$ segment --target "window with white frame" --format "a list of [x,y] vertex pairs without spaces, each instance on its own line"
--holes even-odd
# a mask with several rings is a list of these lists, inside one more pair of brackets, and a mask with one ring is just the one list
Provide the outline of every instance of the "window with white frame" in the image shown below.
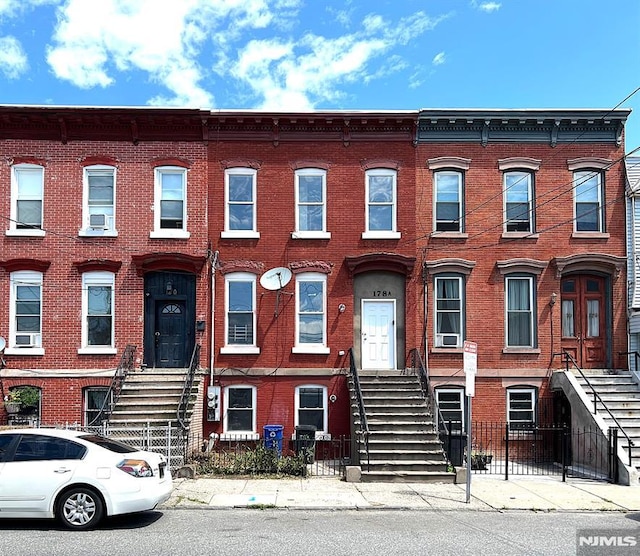
[[9,234],[20,235],[44,235],[43,224],[44,171],[44,167],[33,164],[17,164],[12,167],[11,216]]
[[295,185],[296,217],[294,238],[330,238],[326,230],[326,170],[310,168],[295,171]]
[[255,238],[260,236],[257,230],[256,184],[257,171],[251,168],[230,168],[225,171],[225,230],[221,237]]
[[536,425],[536,388],[529,387],[525,388],[507,388],[507,415],[510,428],[517,429],[529,429]]
[[226,339],[225,346],[221,349],[221,353],[258,353],[255,334],[256,324],[256,275],[249,273],[237,272],[225,275],[226,330]]
[[257,391],[256,387],[247,385],[233,385],[225,388],[224,393],[224,436],[230,436],[237,435],[241,436],[246,435],[256,435],[256,417]]
[[441,232],[463,232],[463,172],[447,170],[442,170],[434,172],[435,204],[435,230]]
[[440,387],[435,389],[437,404],[444,423],[449,430],[457,432],[466,431],[464,405],[464,388],[444,388]]
[[574,172],[575,227],[575,231],[580,232],[604,232],[604,220],[603,209],[602,174],[598,171],[588,170]]
[[83,191],[83,212],[84,216],[83,235],[107,235],[115,230],[115,180],[116,170],[113,166],[93,165],[84,168]]
[[187,170],[181,167],[165,166],[155,168],[155,194],[154,217],[154,230],[150,236],[154,238],[188,238],[189,234],[187,230]]
[[397,238],[401,236],[397,231],[396,213],[397,209],[397,172],[389,169],[373,169],[366,172],[365,181],[366,198],[365,231],[362,237],[366,239],[387,238]]
[[435,278],[434,294],[435,298],[435,347],[461,347],[463,339],[463,292],[464,282],[461,276],[440,276]]
[[295,426],[312,426],[316,428],[316,432],[326,434],[328,430],[327,391],[326,387],[314,385],[305,385],[296,387],[295,394]]
[[506,292],[506,347],[514,347],[533,348],[535,335],[534,322],[534,278],[529,276],[507,276],[505,280]]
[[505,232],[534,232],[533,215],[533,176],[531,172],[517,171],[506,171],[504,176],[505,228]]
[[328,353],[328,349],[326,345],[326,285],[327,281],[326,274],[310,273],[301,273],[296,276],[296,341],[293,351],[303,353],[307,352]]
[[[83,390],[84,400],[84,422],[85,426],[96,426],[101,425],[106,418],[106,416],[101,409],[109,410],[112,399],[110,395],[110,389],[107,387],[88,387]],[[109,401],[106,400],[109,395]]]
[[85,272],[82,277],[82,346],[81,353],[115,353],[114,332],[114,291],[115,275],[110,272]]
[[10,339],[7,354],[32,354],[36,351],[42,351],[42,292],[43,276],[41,272],[31,271],[17,271],[11,273],[10,278],[11,283],[10,316]]

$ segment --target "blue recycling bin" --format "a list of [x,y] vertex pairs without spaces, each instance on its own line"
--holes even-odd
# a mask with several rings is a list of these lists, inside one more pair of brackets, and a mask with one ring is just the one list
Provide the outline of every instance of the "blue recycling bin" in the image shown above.
[[264,441],[265,447],[268,449],[273,449],[277,451],[278,456],[282,455],[282,445],[284,425],[266,425],[263,427]]

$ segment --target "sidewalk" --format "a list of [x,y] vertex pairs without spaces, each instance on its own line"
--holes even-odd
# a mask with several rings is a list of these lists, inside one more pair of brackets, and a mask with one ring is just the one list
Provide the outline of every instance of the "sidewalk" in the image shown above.
[[380,509],[503,511],[508,510],[555,511],[640,511],[640,487],[622,486],[582,479],[568,479],[564,484],[559,477],[517,477],[507,480],[495,476],[480,475],[472,477],[470,502],[466,503],[466,484],[391,483],[347,483],[336,477],[322,477],[274,479],[217,478],[175,479],[173,495],[161,508],[263,508],[272,507],[294,509],[355,509],[359,510]]

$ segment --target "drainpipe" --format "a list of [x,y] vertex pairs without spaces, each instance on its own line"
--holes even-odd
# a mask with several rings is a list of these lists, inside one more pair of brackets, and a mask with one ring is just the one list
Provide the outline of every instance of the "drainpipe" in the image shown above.
[[211,252],[209,256],[211,263],[211,293],[210,322],[211,322],[210,329],[210,386],[213,386],[214,370],[215,329],[214,321],[215,317],[215,273],[218,260],[219,252],[215,251],[212,255]]

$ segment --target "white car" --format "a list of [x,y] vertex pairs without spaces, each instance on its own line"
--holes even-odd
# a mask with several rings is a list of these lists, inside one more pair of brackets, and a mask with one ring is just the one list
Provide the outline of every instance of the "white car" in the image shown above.
[[57,518],[66,527],[76,530],[94,528],[103,517],[150,510],[169,498],[173,487],[172,479],[165,456],[154,452],[140,451],[120,442],[87,432],[56,429],[8,429],[0,431],[0,518]]

